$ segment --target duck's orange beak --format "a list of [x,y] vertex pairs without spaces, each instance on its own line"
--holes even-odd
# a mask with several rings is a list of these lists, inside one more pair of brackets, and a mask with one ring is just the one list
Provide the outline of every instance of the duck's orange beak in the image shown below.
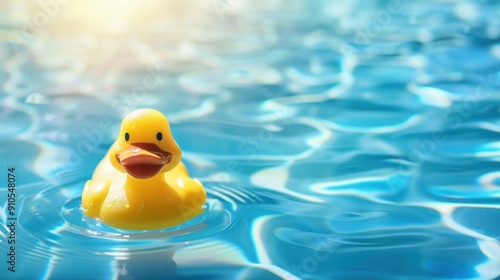
[[162,168],[171,161],[171,153],[164,151],[155,144],[149,143],[131,143],[128,148],[116,154],[117,161],[122,165],[124,169],[129,175],[138,179],[146,179],[154,176],[159,173]]

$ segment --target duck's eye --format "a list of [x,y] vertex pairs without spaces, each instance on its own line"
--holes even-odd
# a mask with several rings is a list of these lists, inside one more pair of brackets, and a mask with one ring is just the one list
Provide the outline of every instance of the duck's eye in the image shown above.
[[162,133],[160,132],[158,132],[156,136],[157,140],[160,141],[162,140]]
[[125,133],[124,137],[125,139],[125,141],[129,141],[130,135],[129,137],[129,133]]

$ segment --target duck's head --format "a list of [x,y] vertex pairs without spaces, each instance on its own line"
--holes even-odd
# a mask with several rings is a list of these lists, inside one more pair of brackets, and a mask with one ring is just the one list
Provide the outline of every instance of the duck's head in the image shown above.
[[165,116],[161,113],[152,109],[140,109],[132,112],[125,116],[122,122],[119,137],[110,149],[109,158],[113,166],[118,170],[138,179],[145,179],[150,178],[160,173],[169,171],[177,165],[181,159],[181,151],[171,134],[169,123]]

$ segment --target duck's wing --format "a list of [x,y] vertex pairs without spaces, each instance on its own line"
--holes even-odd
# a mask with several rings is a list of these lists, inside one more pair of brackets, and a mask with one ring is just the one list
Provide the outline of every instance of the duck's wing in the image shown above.
[[206,193],[204,188],[202,184],[198,179],[194,178],[190,178],[189,174],[186,168],[182,162],[173,169],[165,173],[165,180],[167,184],[178,191],[179,197],[185,202],[183,203],[191,208],[196,209],[195,211],[199,211],[200,207],[204,205],[206,201]]
[[85,214],[91,217],[98,218],[100,214],[103,203],[109,191],[110,185],[110,180],[89,180],[86,184],[82,193],[82,207],[84,208]]

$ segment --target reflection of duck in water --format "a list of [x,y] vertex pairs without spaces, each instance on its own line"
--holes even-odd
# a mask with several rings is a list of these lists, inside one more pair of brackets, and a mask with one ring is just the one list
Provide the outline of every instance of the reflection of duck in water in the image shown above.
[[191,179],[185,167],[181,162],[181,151],[171,134],[168,120],[160,112],[150,109],[139,109],[128,114],[122,122],[119,137],[95,170],[91,180],[86,183],[82,196],[82,204],[85,214],[91,217],[96,218],[113,227],[138,230],[159,229],[178,225],[202,213],[206,199],[206,194],[202,184],[196,179]]
[[157,252],[150,252],[146,254],[143,252],[132,252],[124,253],[123,258],[120,258],[115,261],[115,271],[117,280],[129,280],[152,279],[173,279],[177,278],[177,265],[173,258],[175,251],[161,251]]

